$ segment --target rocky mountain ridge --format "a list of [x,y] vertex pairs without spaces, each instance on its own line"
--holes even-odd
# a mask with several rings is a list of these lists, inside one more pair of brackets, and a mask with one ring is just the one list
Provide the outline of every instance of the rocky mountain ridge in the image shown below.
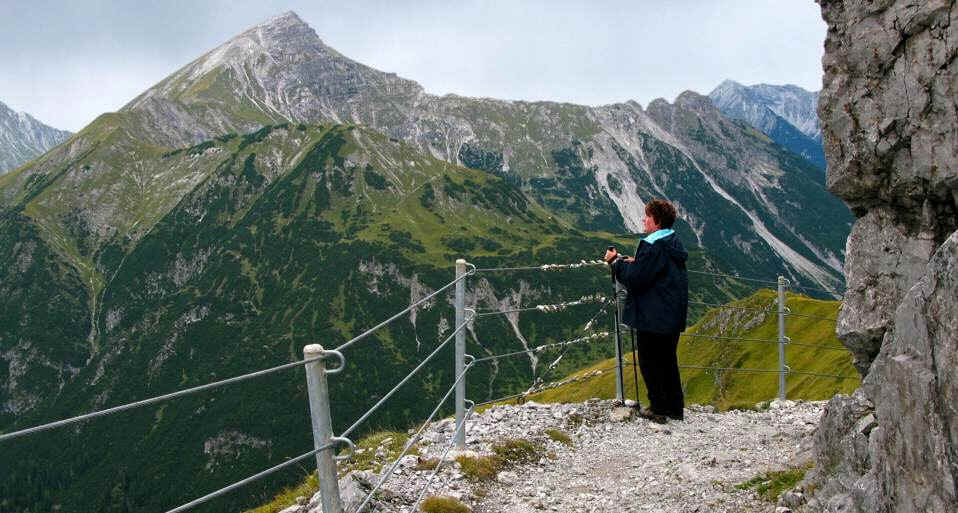
[[71,137],[71,132],[56,129],[40,122],[25,112],[16,112],[0,101],[0,175],[13,170],[28,161],[42,154]]
[[708,95],[713,103],[726,115],[734,119],[740,119],[757,128],[782,146],[804,157],[824,171],[826,164],[817,112],[819,92],[810,92],[793,85],[780,86],[765,84],[746,86],[727,79]]
[[[753,129],[731,122],[701,96],[687,91],[672,105],[658,99],[644,109],[635,102],[593,108],[548,102],[515,102],[426,94],[417,83],[351,61],[323,43],[311,28],[291,12],[250,29],[197,59],[130,102],[119,113],[105,115],[81,132],[82,138],[0,186],[0,201],[19,201],[33,174],[54,175],[79,154],[101,165],[86,164],[94,178],[84,177],[74,194],[97,197],[109,204],[81,215],[95,237],[82,243],[96,249],[113,237],[138,239],[201,175],[169,177],[176,187],[162,188],[149,184],[164,172],[150,163],[159,149],[189,146],[229,134],[251,132],[268,123],[348,122],[367,126],[448,162],[499,174],[520,185],[526,193],[579,228],[617,232],[641,231],[644,202],[653,197],[668,197],[677,204],[682,218],[680,231],[711,252],[720,267],[741,271],[759,269],[831,290],[839,290],[843,245],[850,219],[845,207],[820,186],[820,177]],[[123,184],[124,193],[106,199],[91,185],[105,182]],[[829,219],[829,223],[810,222],[809,207],[819,219]],[[132,162],[115,158],[123,153],[136,155]],[[43,192],[33,202],[44,203]],[[79,266],[95,267],[89,260]]]

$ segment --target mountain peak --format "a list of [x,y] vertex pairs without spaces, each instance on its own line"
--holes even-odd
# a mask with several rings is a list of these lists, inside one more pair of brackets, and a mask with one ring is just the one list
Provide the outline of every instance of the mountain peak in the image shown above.
[[290,10],[267,20],[259,24],[258,26],[278,26],[301,25],[307,25],[294,11]]
[[0,100],[0,176],[54,147],[70,137],[72,133],[56,129],[41,122],[26,112],[16,112]]

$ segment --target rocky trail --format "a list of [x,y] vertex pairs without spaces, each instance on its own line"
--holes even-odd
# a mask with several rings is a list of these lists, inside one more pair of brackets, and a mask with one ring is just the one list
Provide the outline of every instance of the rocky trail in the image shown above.
[[[425,496],[442,495],[457,499],[477,513],[522,512],[640,512],[644,511],[721,512],[782,512],[788,509],[758,496],[755,491],[736,486],[768,472],[803,466],[809,461],[812,435],[822,414],[825,402],[772,401],[759,411],[715,412],[711,406],[687,407],[684,421],[659,425],[633,415],[631,408],[616,408],[612,401],[594,399],[584,403],[544,405],[530,402],[520,406],[498,406],[474,415],[468,422],[467,451],[449,451]],[[404,457],[397,473],[385,482],[369,511],[408,512],[452,438],[454,427],[452,418],[430,425],[419,444],[419,455]],[[353,512],[381,475],[369,470],[349,472],[339,480],[347,512]],[[514,453],[501,449],[508,440],[527,440],[534,449],[511,462]],[[318,493],[310,500],[289,508],[282,513],[321,513],[320,498]],[[499,463],[478,476],[474,463],[485,458]],[[786,502],[801,503],[800,494],[788,493]],[[497,453],[504,457],[488,459]]]

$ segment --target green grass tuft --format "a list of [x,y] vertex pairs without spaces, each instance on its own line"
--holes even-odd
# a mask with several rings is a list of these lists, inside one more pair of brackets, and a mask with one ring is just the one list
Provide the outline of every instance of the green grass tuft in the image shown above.
[[[380,473],[384,464],[391,462],[398,457],[409,438],[408,434],[392,431],[380,431],[367,436],[356,444],[356,450],[348,464],[347,471],[358,470],[372,470]],[[419,449],[414,445],[407,454],[418,455]],[[382,448],[382,456],[377,458],[376,454]]]
[[779,471],[775,471],[760,475],[736,486],[736,488],[744,490],[754,489],[759,496],[771,502],[776,502],[780,495],[784,492],[793,488],[804,478],[805,474],[809,467],[800,467]]
[[474,481],[489,481],[494,480],[499,471],[514,465],[533,462],[546,455],[543,445],[526,439],[509,439],[492,445],[493,454],[479,457],[459,456],[456,461],[460,464],[462,473],[468,478]]
[[455,498],[447,496],[432,496],[423,500],[420,507],[422,512],[427,513],[470,513],[470,508]]
[[244,513],[275,513],[295,504],[298,497],[305,497],[307,501],[319,490],[318,482],[315,472],[306,477],[303,483],[297,486],[287,488],[277,494],[271,502],[259,507],[245,511]]
[[544,434],[553,440],[568,446],[572,446],[572,440],[570,436],[566,433],[557,429],[551,428],[545,430]]
[[505,465],[528,463],[538,460],[544,453],[544,449],[541,444],[525,439],[510,439],[493,445],[492,449],[495,455],[501,459]]
[[456,460],[460,465],[462,473],[469,479],[476,481],[489,481],[494,480],[499,471],[503,468],[503,463],[501,459],[494,455],[476,457],[464,456],[459,456]]

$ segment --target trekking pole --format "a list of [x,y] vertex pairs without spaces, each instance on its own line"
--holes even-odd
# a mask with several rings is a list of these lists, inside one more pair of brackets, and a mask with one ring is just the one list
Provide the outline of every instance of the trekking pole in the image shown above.
[[[612,295],[614,312],[613,319],[613,332],[615,340],[616,350],[616,398],[621,404],[625,403],[623,379],[623,358],[619,322],[619,302],[618,289],[614,271],[614,267],[610,263],[610,275],[612,286]],[[615,246],[609,246],[609,251],[615,251]]]
[[637,374],[636,365],[637,367],[637,353],[635,340],[635,336],[636,330],[631,328],[630,333],[630,337],[632,346],[633,360],[632,364],[633,368],[634,381],[635,389],[635,397],[636,405],[638,408],[640,404],[639,397],[639,392]]

